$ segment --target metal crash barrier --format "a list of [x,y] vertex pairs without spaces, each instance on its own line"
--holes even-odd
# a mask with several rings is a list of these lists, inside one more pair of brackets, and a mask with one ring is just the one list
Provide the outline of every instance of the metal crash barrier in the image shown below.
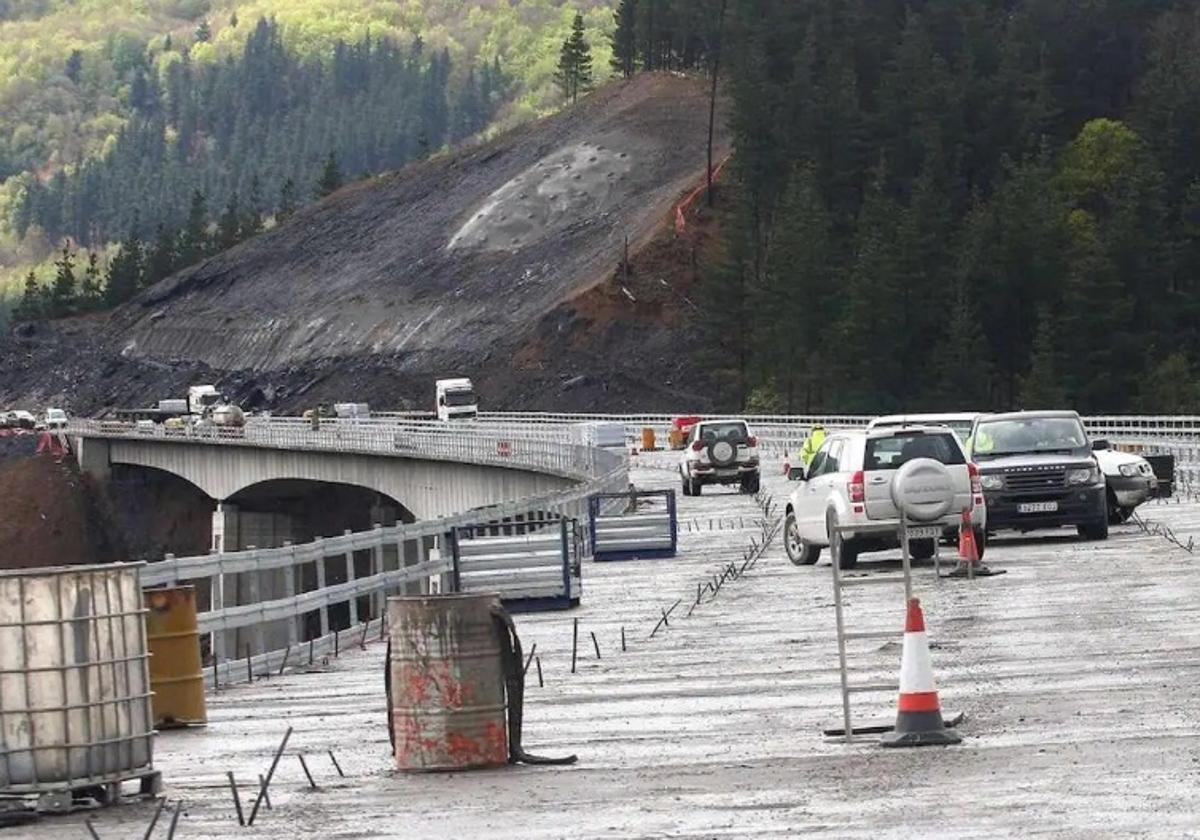
[[[593,556],[596,561],[613,561],[634,559],[674,557],[677,551],[678,529],[676,510],[676,498],[674,490],[632,491],[624,493],[598,493],[589,497],[589,528]],[[615,513],[604,512],[619,501],[626,503]]]
[[579,604],[582,590],[582,559],[584,552],[583,536],[574,518],[541,518],[517,523],[458,526],[450,533],[455,591],[462,593],[481,592],[497,592],[506,606],[513,611],[568,609]]

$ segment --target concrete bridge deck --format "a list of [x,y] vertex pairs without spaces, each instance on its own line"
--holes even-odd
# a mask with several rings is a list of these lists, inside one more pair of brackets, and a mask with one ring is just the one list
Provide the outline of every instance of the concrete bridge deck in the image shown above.
[[[966,712],[961,747],[892,751],[828,741],[819,732],[838,718],[840,703],[829,566],[791,567],[778,540],[751,572],[684,617],[697,584],[743,553],[759,510],[749,498],[714,489],[699,498],[680,498],[682,555],[674,560],[587,565],[583,608],[518,618],[525,649],[536,643],[547,685],[527,692],[526,747],[539,754],[579,753],[580,764],[567,768],[520,768],[452,775],[401,776],[390,773],[382,684],[382,644],[350,651],[321,669],[300,668],[211,696],[208,728],[160,735],[156,755],[172,801],[187,802],[177,838],[341,838],[790,837],[809,833],[832,837],[1196,837],[1200,808],[1194,796],[1200,759],[1200,586],[1192,555],[1130,525],[1116,528],[1107,544],[1079,543],[1073,537],[999,540],[989,548],[988,562],[1008,574],[974,581],[934,581],[930,568],[917,571],[916,588],[925,605],[944,708]],[[249,829],[238,829],[224,778],[231,769],[245,788],[265,770],[286,726],[296,728],[272,789],[273,806]],[[847,619],[861,629],[899,628],[903,595],[889,587],[863,587],[853,593]],[[141,836],[154,807],[146,802],[92,814],[100,838]],[[1186,534],[1200,534],[1200,503],[1147,505],[1144,515]],[[896,678],[900,646],[869,642],[852,659],[866,675]],[[646,456],[630,476],[640,487],[674,486],[670,456]],[[86,836],[79,814],[16,830],[31,840]],[[571,619],[580,619],[580,672],[570,675]],[[889,717],[895,700],[871,696],[861,717]],[[666,629],[647,639],[658,616],[679,598],[685,599]],[[310,791],[295,754],[304,751],[321,790]],[[781,499],[789,485],[772,477],[766,487]],[[326,754],[332,748],[348,777],[339,779]],[[589,633],[596,632],[603,658],[596,661]],[[877,571],[876,556],[867,555],[862,568]],[[630,648],[619,652],[622,625]]]

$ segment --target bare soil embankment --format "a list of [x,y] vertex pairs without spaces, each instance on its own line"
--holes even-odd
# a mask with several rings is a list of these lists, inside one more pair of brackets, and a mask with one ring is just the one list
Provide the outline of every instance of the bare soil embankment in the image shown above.
[[[669,74],[647,74],[601,89],[575,107],[475,146],[349,186],[265,234],[167,279],[114,313],[23,332],[0,351],[0,403],[19,397],[66,403],[89,413],[111,406],[177,395],[188,382],[212,378],[252,407],[298,408],[320,399],[365,399],[387,407],[430,407],[433,376],[458,373],[475,377],[485,400],[493,407],[595,408],[595,399],[653,407],[711,404],[714,395],[680,365],[687,320],[676,317],[679,299],[645,307],[609,282],[620,266],[627,237],[635,254],[658,234],[670,235],[673,204],[703,179],[708,105],[703,81]],[[599,305],[615,292],[637,309],[635,318]],[[728,143],[723,129],[717,135],[717,152],[724,156]]]

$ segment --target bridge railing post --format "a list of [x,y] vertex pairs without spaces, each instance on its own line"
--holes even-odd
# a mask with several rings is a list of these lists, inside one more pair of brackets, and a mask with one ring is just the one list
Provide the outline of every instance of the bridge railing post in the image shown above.
[[[293,598],[297,595],[296,584],[296,554],[292,540],[283,540],[283,547],[287,550],[290,557],[289,563],[282,569],[283,595],[287,598]],[[299,616],[295,616],[288,621],[287,628],[287,637],[289,647],[295,646],[299,640],[299,622],[303,619]]]
[[[316,586],[317,590],[324,590],[326,586],[326,558],[322,552],[316,559],[315,567],[316,575]],[[320,635],[322,637],[329,635],[329,622],[328,607],[326,604],[322,604],[319,609]]]
[[[348,548],[344,555],[344,559],[346,570],[346,582],[353,582],[355,579],[354,549],[352,543]],[[358,624],[358,598],[352,596],[348,600],[349,626],[353,627]],[[343,532],[343,536],[347,537],[351,537],[353,531],[346,528]]]

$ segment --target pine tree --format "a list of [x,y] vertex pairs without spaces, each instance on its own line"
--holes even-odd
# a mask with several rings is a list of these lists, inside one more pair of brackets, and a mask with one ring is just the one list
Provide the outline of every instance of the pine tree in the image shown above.
[[637,38],[636,31],[637,9],[637,0],[620,0],[619,5],[613,16],[615,27],[611,37],[612,53],[611,65],[613,70],[627,79],[631,78],[636,71],[637,55]]
[[239,235],[241,241],[250,238],[262,232],[264,225],[263,220],[261,186],[259,178],[256,173],[251,181],[249,200],[241,221],[241,227]]
[[80,82],[83,65],[83,53],[76,49],[71,52],[67,60],[65,68],[65,73],[70,80],[77,85]]
[[284,182],[281,188],[280,195],[276,217],[277,221],[281,222],[286,220],[294,214],[297,205],[296,186],[292,178],[287,178]]
[[231,13],[229,20],[230,27],[235,28],[238,26],[239,20],[236,11]]
[[105,288],[105,301],[108,306],[114,307],[132,298],[143,284],[143,247],[134,227],[129,232],[118,248],[108,267]]
[[45,295],[32,268],[25,278],[22,299],[13,312],[14,320],[28,322],[42,320],[45,316]]
[[186,267],[194,264],[202,259],[208,254],[209,248],[207,202],[204,193],[198,189],[193,191],[187,219],[181,232],[178,251],[178,267]]
[[240,241],[240,233],[242,221],[240,211],[238,194],[234,190],[218,222],[216,241],[217,251],[223,251],[233,247]]
[[580,92],[585,92],[592,87],[592,60],[590,48],[584,36],[584,23],[582,15],[577,13],[572,26],[572,33],[562,44],[555,80],[565,98],[569,99],[572,103],[576,102]]
[[343,178],[336,153],[330,150],[316,186],[315,195],[318,199],[326,197],[340,188],[343,183]]
[[94,310],[100,306],[103,294],[103,284],[99,262],[99,256],[97,252],[93,251],[88,253],[88,261],[81,284],[79,297],[81,308],[87,311]]
[[196,27],[194,35],[197,42],[204,43],[211,41],[212,35],[211,27],[206,20],[202,20],[200,24]]
[[76,306],[78,293],[77,282],[74,272],[74,256],[68,243],[63,248],[59,258],[54,264],[56,271],[50,294],[50,306],[49,313],[50,317],[57,318],[73,314]]
[[1042,308],[1039,313],[1037,329],[1032,349],[1031,366],[1027,375],[1022,377],[1020,385],[1019,407],[1024,410],[1057,409],[1067,405],[1067,394],[1062,383],[1060,353],[1056,345],[1057,328],[1054,317],[1048,308]]
[[147,287],[165,278],[174,272],[178,263],[178,256],[176,248],[176,237],[170,229],[163,223],[159,223],[156,229],[155,240],[147,258],[143,281]]

